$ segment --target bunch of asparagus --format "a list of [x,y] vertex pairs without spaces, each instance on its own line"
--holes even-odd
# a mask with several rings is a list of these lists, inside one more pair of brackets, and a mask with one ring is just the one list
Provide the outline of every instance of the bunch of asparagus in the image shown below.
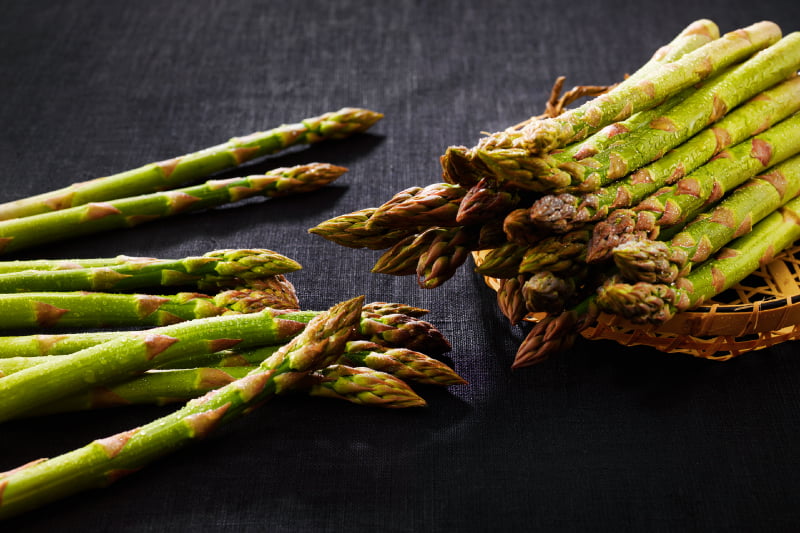
[[331,183],[346,172],[346,168],[326,163],[312,163],[270,170],[263,174],[224,179],[212,179],[201,184],[189,184],[222,171],[238,167],[254,159],[270,155],[297,145],[314,143],[329,139],[340,139],[365,131],[383,117],[381,113],[359,108],[344,108],[336,111],[232,139],[225,143],[109,176],[102,177],[45,193],[0,204],[0,253],[10,253],[46,243],[112,229],[129,227],[185,212],[211,208],[257,196],[274,197],[310,192]]
[[436,328],[419,318],[427,311],[405,305],[380,302],[365,305],[363,297],[357,297],[320,312],[268,308],[260,311],[203,318],[145,330],[3,338],[0,361],[6,375],[0,379],[0,420],[100,407],[145,403],[184,402],[176,411],[143,426],[94,441],[81,448],[54,458],[34,461],[0,475],[0,519],[13,516],[65,496],[94,487],[102,487],[211,432],[218,426],[250,412],[275,395],[299,392],[324,397],[342,399],[362,405],[399,408],[421,406],[425,403],[406,382],[441,385],[465,383],[452,369],[422,351],[439,354],[451,347]]
[[[74,411],[140,404],[183,404],[174,413],[144,426],[103,439],[56,458],[35,461],[0,474],[0,519],[16,515],[77,491],[105,485],[210,432],[220,424],[250,412],[276,394],[300,393],[386,408],[424,407],[425,403],[410,384],[449,386],[466,382],[437,357],[451,349],[449,341],[431,324],[420,318],[428,311],[407,305],[378,302],[366,305],[360,296],[323,311],[302,310],[294,287],[285,275],[302,268],[296,261],[269,249],[235,249],[176,259],[120,256],[88,259],[0,261],[0,328],[10,334],[0,338],[0,421]],[[0,206],[0,252],[12,252],[46,242],[136,224],[190,210],[204,209],[258,195],[273,197],[310,191],[330,183],[347,169],[322,163],[275,169],[263,175],[217,180],[177,189],[188,182],[301,143],[340,138],[369,129],[382,115],[367,110],[349,108],[243,137],[201,151]]]
[[[300,393],[345,400],[356,404],[392,408],[420,407],[426,404],[410,384],[449,386],[466,382],[437,357],[450,349],[450,342],[431,324],[420,318],[428,311],[407,305],[378,302],[365,305],[361,296],[322,312],[301,310],[294,287],[283,275],[301,267],[295,261],[269,250],[219,250],[178,260],[124,257],[86,260],[37,260],[0,262],[1,290],[17,290],[0,294],[0,313],[5,328],[33,328],[35,333],[0,337],[0,422],[18,418],[127,405],[184,403],[176,412],[144,426],[94,442],[78,450],[53,459],[43,460],[0,474],[0,520],[86,488],[102,486],[211,431],[218,424],[247,413],[275,394]],[[152,286],[214,289],[206,294],[194,292],[160,295],[124,292]]]
[[344,246],[384,250],[372,271],[396,275],[416,275],[421,288],[434,288],[449,279],[473,252],[482,255],[475,272],[498,280],[498,306],[513,325],[532,312],[538,318],[516,354],[513,367],[528,366],[570,346],[601,311],[616,313],[636,323],[662,324],[677,312],[695,307],[739,281],[798,238],[796,195],[800,190],[800,31],[784,36],[777,24],[765,21],[721,35],[712,20],[694,21],[630,76],[577,107],[565,110],[548,103],[549,113],[482,137],[474,147],[450,146],[441,158],[444,181],[401,191],[383,204],[327,220],[308,231]]

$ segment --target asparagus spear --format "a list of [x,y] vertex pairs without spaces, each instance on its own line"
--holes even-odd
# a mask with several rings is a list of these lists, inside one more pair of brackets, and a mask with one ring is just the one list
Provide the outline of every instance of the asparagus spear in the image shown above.
[[728,111],[748,99],[795,74],[800,66],[800,32],[795,32],[756,54],[743,63],[724,72],[709,81],[679,103],[651,121],[647,126],[630,133],[624,142],[617,143],[596,155],[548,169],[539,169],[541,160],[537,158],[535,167],[527,168],[527,152],[523,149],[480,151],[479,154],[493,171],[499,180],[509,182],[519,187],[542,191],[558,189],[562,192],[592,192],[617,180],[663,155],[706,127],[722,118]]
[[550,314],[560,313],[565,310],[567,306],[579,289],[580,276],[560,276],[548,271],[539,271],[530,276],[521,288],[522,294],[527,310],[531,312],[542,312]]
[[412,187],[399,192],[388,201],[376,209],[365,223],[365,228],[369,230],[384,227],[451,226],[458,225],[456,218],[461,201],[468,191],[460,186],[446,183],[435,183],[424,187]]
[[376,212],[378,208],[366,208],[361,210],[341,215],[323,222],[308,230],[309,233],[315,234],[345,247],[375,249],[383,249],[393,246],[403,239],[417,232],[417,228],[411,227],[396,228],[392,227],[382,227],[367,229],[366,225],[372,215]]
[[512,242],[509,242],[490,250],[484,257],[480,265],[475,268],[475,272],[481,275],[498,278],[510,278],[518,275],[520,265],[530,245],[523,245]]
[[508,132],[484,140],[483,149],[518,148],[532,154],[546,153],[581,139],[611,123],[623,120],[638,111],[649,108],[668,97],[707,78],[777,42],[781,36],[780,28],[772,22],[763,21],[752,25],[730,32],[671,63],[662,65],[645,78],[622,82],[610,91],[556,117],[531,122],[514,135]]
[[143,259],[139,258],[104,267],[79,268],[52,270],[29,270],[16,272],[0,273],[0,292],[49,291],[125,291],[158,286],[180,286],[193,285],[202,290],[214,288],[236,286],[246,279],[260,279],[301,269],[297,262],[274,251],[263,249],[239,249],[235,250],[216,250],[200,256],[192,256],[174,260]]
[[800,125],[800,114],[796,113],[762,133],[721,153],[715,158],[669,187],[664,187],[638,204],[634,210],[617,210],[607,219],[595,225],[587,254],[587,262],[598,262],[610,258],[613,248],[636,235],[647,235],[651,238],[661,235],[662,239],[668,238],[668,232],[676,232],[701,211],[718,202],[724,194],[760,172],[800,152],[800,136],[796,133]]
[[415,274],[421,257],[436,238],[438,232],[433,228],[428,228],[420,233],[409,235],[400,240],[384,252],[378,259],[371,269],[372,273],[379,273],[400,276]]
[[391,348],[370,341],[360,340],[355,340],[349,342],[344,352],[338,362],[342,364],[364,366],[374,370],[382,371],[407,381],[430,385],[455,385],[463,384],[467,382],[457,374],[449,367],[440,361],[423,353],[406,348]]
[[493,218],[511,211],[520,202],[520,195],[516,192],[503,189],[494,179],[486,177],[477,182],[474,186],[470,187],[459,203],[456,215],[456,222],[461,225],[480,224],[487,222]]
[[429,310],[403,303],[375,301],[364,305],[364,312],[367,313],[381,316],[397,314],[402,314],[410,316],[410,317],[419,318],[429,313]]
[[[43,460],[9,472],[0,476],[3,497],[0,503],[0,519],[27,511],[62,497],[91,488],[105,486],[127,473],[140,469],[154,460],[205,436],[220,424],[239,418],[311,372],[331,364],[341,353],[358,321],[363,298],[355,298],[337,305],[314,318],[305,330],[248,375],[188,403],[181,409],[138,428],[94,441],[84,447],[51,459]],[[21,372],[0,381],[13,380]]]
[[535,201],[530,209],[530,219],[542,229],[560,233],[571,231],[581,226],[604,219],[611,210],[628,207],[636,204],[663,186],[671,184],[699,167],[721,151],[761,132],[792,114],[800,110],[800,77],[796,76],[760,94],[732,111],[712,126],[707,128],[655,161],[621,179],[590,193],[575,195],[570,193],[548,194]]
[[712,210],[699,215],[669,241],[657,241],[638,239],[622,244],[613,250],[614,260],[623,278],[630,281],[645,281],[653,283],[672,283],[680,276],[685,276],[695,265],[704,261],[733,239],[751,230],[751,226],[800,193],[800,156],[796,156],[774,167],[768,172],[747,181],[732,192]]
[[[253,366],[222,367],[205,367],[149,372],[128,381],[108,387],[98,387],[63,398],[56,402],[25,413],[26,417],[49,415],[61,413],[101,409],[127,405],[163,405],[188,401],[244,377],[253,370]],[[309,374],[289,387],[276,392],[281,394],[303,392],[315,397],[335,398],[361,405],[390,408],[422,407],[426,402],[403,381],[391,374],[364,367],[355,368],[340,364],[334,364]]]
[[133,294],[89,292],[36,292],[0,294],[0,314],[3,318],[0,328],[6,329],[36,327],[52,328],[166,325],[183,321],[234,313],[248,313],[266,308],[283,309],[295,309],[299,306],[293,292],[269,292],[249,290],[229,290],[212,296],[191,292],[185,292],[169,295]]
[[[374,302],[364,306],[364,312],[359,331],[362,339],[392,348],[405,348],[432,354],[442,354],[450,349],[449,343],[439,330],[429,322],[418,319],[428,311],[404,304],[381,302]],[[123,336],[141,334],[135,331],[101,331],[93,332],[24,335],[0,337],[0,360],[11,358],[26,358],[70,354]],[[221,364],[221,359],[209,359],[208,354],[201,353],[157,363],[154,368],[180,368],[214,363]],[[319,311],[281,311],[275,310],[276,316],[299,323],[301,327],[319,313]],[[259,359],[248,356],[244,362],[253,363]]]
[[[164,362],[153,367],[153,370],[166,370],[185,369],[205,367],[220,367],[251,366],[259,364],[265,359],[273,354],[280,346],[269,345],[247,350],[222,350],[214,352],[198,352]],[[71,351],[65,349],[62,353],[45,355],[38,355],[21,352],[14,355],[5,353],[0,359],[0,376],[8,375],[43,364],[67,360],[70,355],[83,349],[100,344],[121,335],[126,335],[131,333],[110,332],[95,336],[91,334],[74,334],[81,338],[83,342],[70,347]],[[306,321],[311,319],[303,317]]]
[[[123,383],[119,392],[116,385],[87,390],[75,395],[85,407],[102,407],[88,400],[98,395],[97,401],[114,400],[115,396],[120,396],[127,401],[120,403],[155,403],[159,399],[186,400],[188,392],[196,391],[198,384],[208,381],[209,386],[219,382],[223,372],[233,375],[247,370],[241,370],[260,364],[281,347],[277,345],[244,350],[225,350],[217,352],[193,354],[166,362],[150,371],[142,375],[143,381],[138,378]],[[444,363],[423,353],[403,347],[392,347],[365,340],[354,340],[349,342],[337,363],[342,365],[363,367],[388,374],[407,381],[432,385],[455,385],[467,383]],[[70,354],[59,355],[0,358],[0,378],[38,365],[68,360]],[[166,391],[173,387],[173,392],[155,392],[155,383],[159,383],[158,390]],[[134,400],[133,395],[144,393],[142,401]],[[52,408],[45,406],[44,410],[50,412]],[[205,379],[208,373],[211,379]],[[108,394],[109,389],[115,394]],[[185,373],[170,371],[186,371]],[[177,376],[174,380],[170,376]]]
[[134,257],[123,255],[118,255],[114,257],[61,259],[41,259],[0,261],[0,274],[14,273],[28,270],[47,271],[73,269],[80,269],[106,267],[110,267],[128,264],[132,266],[140,263],[147,264],[153,261],[160,261],[156,258],[146,257]]
[[511,242],[523,245],[534,245],[544,239],[546,234],[540,230],[541,229],[531,222],[529,208],[518,208],[505,215],[503,219],[503,229],[506,239]]
[[633,284],[615,282],[604,284],[598,292],[597,303],[602,309],[620,315],[634,323],[660,325],[672,318],[676,312],[688,310],[698,306],[739,282],[763,265],[769,263],[774,257],[800,239],[800,198],[795,198],[756,224],[750,232],[732,241],[712,258],[705,261],[671,285],[640,282]]
[[111,199],[134,196],[177,187],[220,171],[239,166],[250,160],[272,154],[296,145],[313,143],[328,139],[339,139],[365,131],[382,118],[382,114],[360,108],[345,108],[303,120],[299,123],[287,124],[265,131],[234,138],[225,143],[199,151],[112,175],[81,183],[77,183],[61,189],[0,205],[0,220],[24,217]]
[[524,255],[519,266],[519,272],[530,274],[542,271],[547,271],[572,275],[583,271],[585,267],[587,247],[592,232],[583,227],[563,235],[551,236],[531,246]]
[[432,228],[428,231],[434,232],[435,236],[427,248],[420,255],[416,269],[417,281],[420,287],[430,289],[437,287],[452,277],[469,256],[471,251],[477,249],[478,243],[478,232],[472,227],[459,227],[449,228]]
[[[627,83],[632,84],[650,75],[662,64],[671,63],[696,50],[711,41],[719,38],[719,30],[716,24],[706,19],[701,19],[691,23],[678,34],[672,41],[658,49],[648,61],[629,77]],[[444,180],[449,183],[457,184],[467,187],[473,186],[482,178],[492,173],[481,161],[476,152],[477,147],[470,150],[462,146],[453,146],[448,148],[441,158]],[[507,129],[511,132],[517,132],[527,124],[540,119],[542,117],[533,117],[520,124]],[[592,136],[603,136],[599,131]],[[489,137],[503,135],[502,132]]]
[[264,175],[209,181],[201,185],[144,195],[121,198],[104,202],[95,202],[45,213],[15,219],[0,221],[0,252],[6,253],[54,241],[113,229],[129,227],[180,213],[213,207],[255,196],[275,196],[316,189],[338,178],[346,169],[329,164],[315,163],[287,168],[275,169]]
[[596,298],[592,295],[588,297],[573,307],[558,314],[546,315],[535,323],[518,348],[512,367],[514,369],[534,365],[547,359],[551,354],[564,352],[572,346],[582,330],[592,323],[598,312],[598,307],[595,302]]
[[525,300],[522,295],[522,287],[528,277],[523,275],[512,277],[499,279],[499,286],[497,290],[497,301],[498,307],[503,314],[509,321],[510,325],[515,325],[525,317],[528,311]]
[[435,356],[445,353],[451,349],[451,344],[442,334],[439,330],[430,323],[413,316],[400,313],[382,314],[365,310],[359,328],[360,339],[391,347],[398,347],[416,351]]

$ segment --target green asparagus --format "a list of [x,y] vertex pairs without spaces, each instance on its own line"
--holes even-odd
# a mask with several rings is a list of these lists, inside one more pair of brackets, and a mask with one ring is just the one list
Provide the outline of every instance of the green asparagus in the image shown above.
[[720,120],[730,109],[795,74],[800,66],[800,32],[795,32],[756,54],[743,63],[717,75],[691,94],[643,127],[631,132],[626,139],[593,156],[548,169],[526,168],[527,154],[524,149],[480,151],[479,154],[500,180],[512,183],[516,186],[536,190],[558,189],[562,192],[588,192],[595,191],[660,157],[706,127]]
[[762,132],[800,109],[800,77],[796,76],[758,95],[726,115],[718,122],[707,128],[655,161],[623,178],[594,192],[577,195],[566,193],[545,195],[535,201],[530,209],[530,218],[535,224],[543,229],[559,233],[566,233],[586,224],[597,222],[607,217],[610,211],[633,206],[660,188],[671,184],[693,171],[723,150]]
[[103,267],[44,270],[27,270],[16,272],[0,273],[0,293],[34,291],[126,291],[150,287],[163,287],[192,285],[201,290],[237,286],[247,279],[260,279],[301,269],[297,262],[274,251],[263,249],[241,249],[237,250],[216,250],[200,256],[193,256],[175,260],[142,259],[138,258]]
[[672,318],[676,312],[688,310],[698,306],[742,280],[760,267],[770,262],[778,254],[800,238],[800,198],[795,198],[756,224],[750,232],[732,241],[714,256],[697,266],[689,273],[672,284],[610,282],[603,285],[598,292],[597,302],[601,309],[620,315],[634,323],[660,325]]
[[182,186],[194,180],[209,176],[214,173],[239,166],[251,160],[281,151],[295,145],[315,143],[327,139],[339,139],[365,131],[382,118],[382,114],[360,108],[343,108],[337,111],[306,119],[299,123],[287,124],[265,131],[234,138],[225,143],[188,154],[116,174],[72,185],[58,190],[6,203],[0,205],[0,220],[25,217],[90,203],[103,202],[113,199],[141,195]]
[[667,241],[633,240],[613,249],[614,260],[623,278],[630,281],[645,281],[653,283],[672,283],[680,276],[685,276],[696,264],[701,263],[733,239],[751,230],[752,226],[786,202],[800,194],[800,156],[796,156],[774,167],[768,172],[749,180],[733,191],[712,210],[700,214],[679,233]]
[[[25,512],[60,498],[94,487],[106,486],[124,475],[140,469],[151,462],[206,435],[220,424],[245,415],[280,391],[288,388],[311,372],[326,367],[339,357],[357,324],[364,298],[355,298],[337,305],[314,318],[305,330],[246,376],[187,403],[185,407],[141,427],[92,442],[84,447],[51,459],[39,461],[0,475],[0,519]],[[21,372],[0,380],[4,383],[26,372]],[[175,342],[167,351],[184,342]],[[250,318],[258,315],[242,315]]]
[[338,178],[347,169],[327,164],[316,163],[288,168],[275,169],[264,175],[209,181],[204,184],[168,191],[115,199],[105,202],[95,202],[26,217],[0,221],[0,253],[7,253],[51,242],[113,229],[129,227],[185,212],[201,210],[259,195],[279,195],[316,189]]

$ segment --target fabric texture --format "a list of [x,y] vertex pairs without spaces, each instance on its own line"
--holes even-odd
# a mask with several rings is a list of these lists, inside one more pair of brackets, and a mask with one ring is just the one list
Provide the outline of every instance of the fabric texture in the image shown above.
[[[601,341],[579,341],[572,349],[537,366],[513,371],[509,367],[526,327],[510,327],[498,311],[494,294],[468,264],[439,289],[422,290],[413,279],[369,273],[380,252],[344,248],[307,233],[307,229],[333,216],[382,203],[400,189],[442,181],[439,157],[448,145],[473,145],[483,133],[499,130],[541,112],[556,76],[567,76],[567,85],[613,83],[634,70],[692,20],[710,17],[724,32],[765,19],[779,23],[786,33],[800,29],[800,3],[783,1],[638,2],[542,1],[456,2],[321,0],[225,2],[206,0],[160,2],[4,1],[0,23],[0,123],[1,203],[197,150],[242,135],[347,106],[367,107],[386,115],[369,133],[345,140],[293,149],[220,175],[235,176],[303,162],[324,161],[349,167],[349,172],[331,186],[308,195],[256,201],[31,249],[12,258],[60,258],[129,255],[179,257],[221,248],[265,247],[285,253],[304,266],[290,276],[304,309],[321,309],[362,293],[368,301],[398,301],[430,309],[428,317],[454,344],[445,358],[470,384],[447,389],[419,388],[429,405],[423,409],[388,411],[299,396],[278,399],[202,441],[106,488],[83,493],[0,525],[0,531],[235,532],[442,531],[789,531],[800,525],[797,414],[800,407],[800,346],[792,342],[721,364]],[[121,409],[9,422],[0,427],[0,472],[41,457],[51,457],[170,412],[174,407]]]

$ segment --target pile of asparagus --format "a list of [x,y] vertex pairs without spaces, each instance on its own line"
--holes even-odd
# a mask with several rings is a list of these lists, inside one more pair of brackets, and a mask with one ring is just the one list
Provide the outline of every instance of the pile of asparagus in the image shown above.
[[635,323],[661,325],[677,312],[693,308],[733,285],[800,238],[800,200],[795,200],[800,187],[800,32],[784,35],[777,24],[765,21],[721,35],[716,25],[707,19],[693,22],[632,75],[576,107],[549,113],[482,137],[474,147],[450,146],[441,158],[444,181],[400,191],[382,205],[338,216],[309,230],[343,246],[384,250],[372,271],[396,275],[416,275],[421,288],[433,288],[448,280],[473,252],[481,254],[476,273],[499,280],[498,306],[513,325],[532,312],[539,316],[515,356],[513,367],[528,366],[570,346],[602,311],[618,314]]
[[[103,486],[208,433],[220,424],[248,413],[276,394],[300,393],[387,408],[421,407],[426,403],[409,384],[448,386],[466,382],[438,358],[452,346],[435,326],[420,318],[428,311],[407,305],[382,302],[367,304],[359,296],[325,311],[303,310],[287,274],[302,268],[295,260],[268,249],[234,249],[175,259],[124,256],[68,260],[24,259],[0,261],[0,336],[0,421],[119,406],[177,404],[177,410],[144,426],[99,440],[59,457],[34,461],[0,474],[0,520],[87,488]],[[0,205],[0,251],[7,253],[59,239],[133,225],[190,210],[204,209],[258,195],[271,197],[308,192],[330,183],[347,169],[322,163],[275,169],[262,175],[211,181],[183,188],[176,187],[295,145],[345,137],[365,130],[382,117],[378,112],[349,108],[242,137],[205,150],[47,193]]]
[[[420,319],[427,311],[407,305],[381,302],[365,304],[361,296],[322,312],[301,310],[294,287],[284,275],[301,267],[294,261],[270,250],[220,250],[177,260],[125,257],[61,261],[37,260],[0,262],[0,290],[19,291],[0,294],[0,312],[3,329],[33,328],[34,334],[0,336],[0,423],[13,419],[127,405],[183,403],[175,412],[136,429],[95,441],[84,447],[52,459],[36,461],[0,474],[0,519],[24,512],[53,500],[87,488],[103,486],[208,433],[219,424],[247,413],[275,394],[300,393],[387,408],[420,407],[426,403],[409,384],[445,386],[463,384],[464,380],[436,357],[451,349],[448,340],[430,323]],[[135,293],[129,291],[158,286],[166,293],[170,287],[193,291],[170,294]]]

